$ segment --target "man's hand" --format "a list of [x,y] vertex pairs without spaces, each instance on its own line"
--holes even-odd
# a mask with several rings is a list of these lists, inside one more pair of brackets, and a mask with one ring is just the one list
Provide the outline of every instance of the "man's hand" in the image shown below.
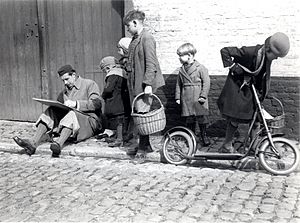
[[177,102],[175,103],[180,104],[180,100],[179,99],[175,101]]
[[234,65],[233,64],[231,68],[230,66],[230,71],[233,76],[236,75],[240,75],[244,74],[244,70],[236,63]]
[[148,85],[147,85],[144,90],[144,93],[150,95],[152,95],[152,86]]
[[206,98],[202,97],[201,96],[198,100],[198,101],[200,104],[204,104],[206,102]]
[[75,101],[70,100],[66,100],[64,103],[64,105],[65,105],[72,108],[76,108],[77,104],[77,102]]

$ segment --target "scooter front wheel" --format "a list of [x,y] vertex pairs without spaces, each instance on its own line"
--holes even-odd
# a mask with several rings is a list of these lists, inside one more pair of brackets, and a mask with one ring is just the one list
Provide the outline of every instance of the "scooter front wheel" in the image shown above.
[[278,175],[287,175],[295,171],[299,164],[300,158],[300,153],[298,148],[289,140],[285,138],[281,137],[274,137],[273,140],[274,145],[276,149],[279,152],[280,156],[279,158],[272,150],[272,146],[267,138],[262,144],[259,151],[259,158],[260,162],[264,169],[273,174]]
[[167,135],[164,142],[163,147],[163,154],[165,158],[169,163],[177,165],[181,165],[185,164],[189,160],[184,156],[191,156],[193,152],[193,143],[192,139],[186,132],[180,131],[176,131]]

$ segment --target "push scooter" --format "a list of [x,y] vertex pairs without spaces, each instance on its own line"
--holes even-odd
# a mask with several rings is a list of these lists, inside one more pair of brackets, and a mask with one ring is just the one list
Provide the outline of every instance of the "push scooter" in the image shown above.
[[[175,127],[167,131],[164,136],[162,152],[167,162],[176,165],[182,165],[192,160],[240,160],[248,156],[253,156],[258,159],[263,168],[270,173],[277,175],[288,175],[297,169],[300,161],[300,153],[298,148],[289,140],[283,137],[283,133],[273,133],[272,129],[281,128],[284,126],[284,113],[282,104],[279,99],[272,97],[271,98],[279,102],[282,109],[283,115],[275,117],[272,125],[272,119],[269,125],[265,117],[265,113],[259,100],[257,92],[253,84],[249,83],[253,92],[256,105],[256,108],[246,136],[241,146],[237,151],[243,151],[243,153],[230,153],[208,152],[197,152],[197,142],[194,134],[190,129],[181,126]],[[250,135],[251,131],[258,117],[261,119],[261,128],[251,140]]]

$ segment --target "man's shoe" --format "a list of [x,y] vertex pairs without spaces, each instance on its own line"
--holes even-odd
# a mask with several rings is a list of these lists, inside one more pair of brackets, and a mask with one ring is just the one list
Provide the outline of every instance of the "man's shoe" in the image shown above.
[[18,145],[24,149],[24,150],[20,152],[23,153],[24,153],[30,156],[34,154],[36,150],[36,148],[30,141],[26,139],[22,139],[16,136],[14,136],[13,139]]
[[54,142],[50,144],[50,148],[52,152],[52,157],[58,158],[61,152],[61,146],[56,142]]
[[129,147],[126,153],[127,155],[131,156],[135,156],[136,155],[138,151],[138,147],[134,147],[133,149],[133,147]]

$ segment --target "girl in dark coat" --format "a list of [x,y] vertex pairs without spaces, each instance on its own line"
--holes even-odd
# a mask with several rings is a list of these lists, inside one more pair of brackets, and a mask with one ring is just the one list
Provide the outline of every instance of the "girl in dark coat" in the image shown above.
[[[260,96],[260,100],[263,101],[267,94],[270,86],[270,82],[271,64],[273,60],[287,55],[290,46],[288,37],[285,34],[278,32],[266,39],[264,45],[259,45],[239,48],[235,47],[226,47],[221,50],[221,55],[224,67],[229,67],[229,72],[224,86],[217,103],[221,114],[228,120],[225,140],[219,152],[235,152],[232,144],[234,135],[238,127],[238,123],[249,123],[253,116],[255,109],[254,97],[248,82],[252,81]],[[251,135],[253,136],[259,127],[259,123],[255,123],[254,130]]]
[[100,63],[100,68],[106,73],[105,82],[105,86],[103,91],[102,96],[105,102],[105,110],[104,112],[108,120],[109,129],[116,129],[117,136],[116,141],[109,144],[109,146],[113,147],[118,146],[123,146],[123,128],[125,120],[124,119],[125,112],[125,108],[131,106],[125,104],[126,100],[125,99],[126,93],[128,96],[127,83],[127,79],[125,71],[117,65],[117,59],[111,56],[109,56],[102,59]]
[[196,123],[198,123],[200,129],[201,139],[204,146],[210,145],[210,142],[206,134],[206,126],[208,122],[208,94],[210,87],[210,78],[207,69],[197,61],[194,58],[196,51],[195,47],[190,43],[186,43],[178,48],[177,53],[179,57],[180,62],[183,64],[179,71],[176,86],[176,92],[175,97],[176,103],[181,105],[182,110],[180,115],[185,118],[186,126],[195,132]]

